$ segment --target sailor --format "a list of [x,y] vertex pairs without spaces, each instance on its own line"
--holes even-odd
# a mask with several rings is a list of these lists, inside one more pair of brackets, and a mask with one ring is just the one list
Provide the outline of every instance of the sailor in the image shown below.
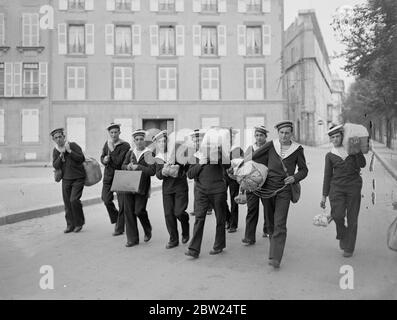
[[142,171],[139,187],[139,191],[135,193],[125,193],[123,196],[127,240],[126,247],[131,247],[139,244],[139,235],[137,222],[137,218],[139,219],[144,230],[144,242],[148,242],[152,236],[152,228],[146,208],[148,199],[150,193],[151,177],[155,175],[155,168],[154,154],[147,148],[145,143],[146,131],[139,129],[132,133],[134,145],[135,145],[126,155],[122,165],[122,170],[137,171]]

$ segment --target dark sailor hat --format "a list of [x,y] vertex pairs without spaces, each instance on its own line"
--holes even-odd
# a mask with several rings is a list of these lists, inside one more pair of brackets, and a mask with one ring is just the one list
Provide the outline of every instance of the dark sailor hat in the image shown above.
[[259,132],[264,134],[267,135],[269,131],[266,129],[264,125],[260,125],[262,126],[258,126],[254,127],[255,131],[255,132]]
[[327,133],[330,137],[331,136],[338,133],[343,133],[343,125],[335,125],[331,126],[331,127]]
[[152,137],[152,140],[153,142],[163,137],[167,137],[167,132],[168,131],[164,130],[162,131],[161,131]]
[[114,123],[112,122],[111,124],[107,126],[107,130],[110,131],[112,129],[116,128],[120,130],[121,124]]
[[56,133],[60,133],[64,134],[64,128],[58,128],[53,130],[50,132],[51,137],[52,136],[53,137]]
[[275,129],[279,130],[285,127],[289,127],[293,129],[293,122],[289,120],[284,120],[280,122],[275,125]]
[[135,130],[132,134],[133,138],[135,138],[137,136],[141,136],[145,137],[146,135],[146,131],[142,129],[137,129],[139,130]]
[[190,135],[190,137],[194,138],[195,137],[201,137],[205,135],[205,131],[201,129],[195,129]]

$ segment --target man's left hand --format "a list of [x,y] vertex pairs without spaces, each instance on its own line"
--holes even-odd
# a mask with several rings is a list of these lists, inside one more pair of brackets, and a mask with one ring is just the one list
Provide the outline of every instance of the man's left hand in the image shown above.
[[284,182],[287,186],[289,184],[293,184],[295,182],[295,178],[292,176],[287,177],[285,180],[284,178]]
[[65,150],[69,153],[73,152],[72,151],[70,147],[70,145],[71,144],[67,143],[65,145]]

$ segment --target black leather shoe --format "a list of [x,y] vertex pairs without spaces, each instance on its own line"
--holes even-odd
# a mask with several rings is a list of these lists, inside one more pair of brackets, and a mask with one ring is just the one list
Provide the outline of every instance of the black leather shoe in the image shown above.
[[219,254],[224,250],[222,249],[214,249],[210,251],[209,254],[211,255],[215,255]]
[[353,256],[353,252],[344,251],[343,256],[344,257],[349,258]]
[[144,238],[144,242],[147,242],[151,239],[152,235],[151,230],[149,233],[145,234]]
[[230,229],[230,224],[231,223],[227,222],[225,224],[225,229],[228,230]]
[[74,227],[67,227],[64,231],[64,233],[70,233],[74,231]]
[[231,227],[228,231],[228,233],[233,233],[237,232],[237,228]]
[[183,244],[186,244],[189,240],[189,236],[185,236],[187,237],[182,237],[182,240],[181,240]]
[[80,232],[81,231],[83,227],[82,226],[79,226],[75,227],[73,231],[76,233]]
[[179,244],[178,243],[174,243],[168,242],[166,246],[166,249],[171,249],[178,246]]
[[243,240],[242,238],[242,243],[246,244],[247,245],[254,245],[255,243],[255,241],[254,240],[250,240],[245,238]]
[[269,261],[269,265],[273,266],[273,268],[278,269],[280,268],[280,262],[276,260],[272,259],[270,260]]
[[212,208],[211,210],[207,210],[207,213],[205,214],[210,215],[213,213]]
[[196,259],[199,257],[199,253],[194,252],[196,251],[189,250],[185,252],[185,255],[188,256],[192,257]]
[[127,242],[125,246],[127,247],[131,247],[135,246],[139,244],[138,242]]
[[118,236],[123,234],[123,232],[116,232],[116,231],[111,234],[114,236]]

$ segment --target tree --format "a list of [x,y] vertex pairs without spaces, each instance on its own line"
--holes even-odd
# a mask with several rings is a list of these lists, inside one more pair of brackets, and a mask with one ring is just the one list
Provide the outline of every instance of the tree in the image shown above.
[[[366,4],[355,6],[349,18],[344,17],[340,18],[336,17],[332,24],[335,31],[346,48],[342,55],[346,60],[345,70],[356,77],[358,83],[352,90],[347,100],[350,105],[346,115],[365,116],[380,117],[384,116],[386,120],[387,136],[386,145],[391,148],[392,130],[392,119],[397,116],[397,0],[368,0]],[[361,98],[357,99],[357,93]]]

